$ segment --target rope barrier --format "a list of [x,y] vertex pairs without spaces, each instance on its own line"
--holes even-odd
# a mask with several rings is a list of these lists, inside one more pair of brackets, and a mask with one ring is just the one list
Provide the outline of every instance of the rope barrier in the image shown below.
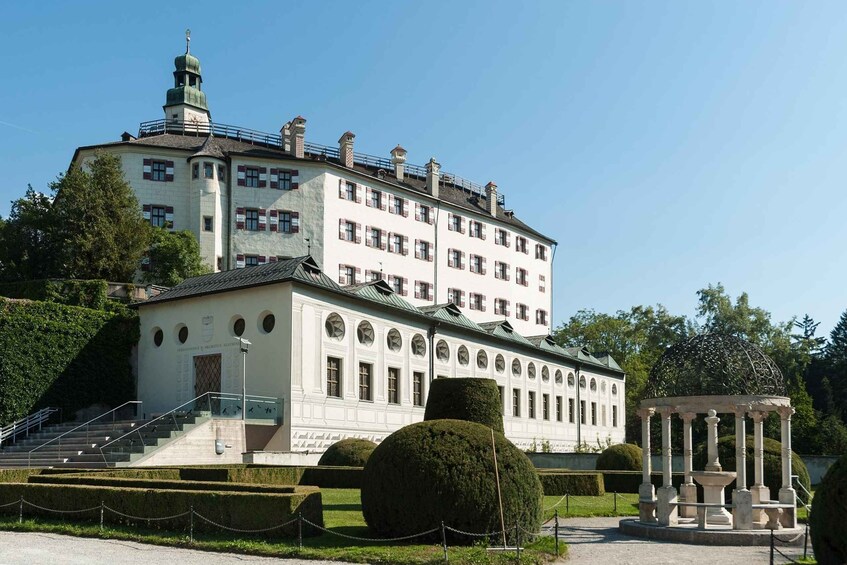
[[557,507],[565,500],[568,495],[566,494],[561,497],[557,503],[549,507],[544,509],[545,512],[551,510],[555,509]]
[[159,521],[170,520],[182,517],[188,515],[189,511],[178,514],[172,516],[158,517],[152,517],[152,518],[129,515],[116,510],[104,505],[103,509],[126,518],[142,521]]
[[407,536],[392,538],[368,538],[353,536],[329,530],[302,517],[302,521],[324,532],[337,536],[358,541],[374,542],[378,542],[401,541],[425,536],[437,532],[440,528],[435,528],[427,531]]
[[71,514],[89,512],[100,509],[99,505],[95,507],[85,509],[75,510],[62,510],[52,509],[40,506],[25,500],[22,500],[23,503],[27,505],[44,511],[57,513],[62,514]]
[[[297,522],[299,520],[296,518],[287,522],[266,528],[256,529],[242,529],[225,526],[205,517],[195,510],[194,515],[207,522],[217,527],[227,530],[242,533],[261,533],[281,528]],[[188,512],[184,513],[188,515]]]

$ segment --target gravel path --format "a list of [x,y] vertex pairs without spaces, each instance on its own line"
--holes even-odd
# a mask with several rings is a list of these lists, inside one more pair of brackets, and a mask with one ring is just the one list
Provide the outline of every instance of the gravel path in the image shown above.
[[[628,564],[673,565],[713,565],[717,563],[743,563],[747,565],[764,564],[769,563],[769,547],[747,547],[703,546],[646,540],[622,535],[618,530],[619,518],[574,518],[560,521],[562,539],[569,544],[569,561],[581,565],[621,565]],[[795,558],[802,555],[802,548],[780,548],[784,553]],[[788,561],[777,556],[776,563],[785,563]]]
[[276,563],[291,565],[329,565],[333,562],[321,561],[289,560],[234,554],[208,552],[143,544],[126,541],[83,538],[47,533],[24,533],[0,531],[0,565],[115,565],[149,565],[164,564],[197,565],[265,564]]

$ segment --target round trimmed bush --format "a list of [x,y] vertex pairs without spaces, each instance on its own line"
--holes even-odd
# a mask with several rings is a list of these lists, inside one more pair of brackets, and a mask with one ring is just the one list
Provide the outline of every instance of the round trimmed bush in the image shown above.
[[[434,420],[409,425],[391,434],[374,451],[363,472],[361,493],[362,511],[368,526],[379,536],[401,537],[439,528],[430,538],[440,539],[440,523],[455,529],[473,533],[501,531],[500,514],[492,448],[492,428],[476,423],[456,420]],[[538,531],[541,525],[543,490],[535,469],[528,457],[501,434],[494,432],[504,518],[508,534],[513,536],[516,524],[529,533]],[[475,539],[448,530],[448,534],[454,541],[471,542]]]
[[[782,484],[781,459],[781,443],[771,438],[763,438],[764,458],[764,483],[770,490],[771,499],[776,499]],[[736,471],[735,454],[735,435],[719,437],[718,442],[718,455],[723,471]],[[811,491],[810,478],[807,468],[798,454],[792,451],[792,474],[798,475],[798,480],[809,492]],[[747,476],[748,489],[753,483],[755,478],[753,457],[754,453],[754,436],[747,436],[746,446]],[[705,444],[700,444],[694,452],[693,461],[694,469],[702,470],[705,466],[707,457],[707,449]],[[801,491],[798,495],[805,500],[805,497]]]
[[642,450],[639,446],[632,444],[618,444],[609,447],[600,454],[596,462],[595,469],[600,470],[642,471]]
[[375,443],[368,440],[355,438],[348,438],[337,442],[329,447],[319,460],[318,465],[329,466],[364,467],[367,461],[376,447]]
[[847,563],[847,455],[844,455],[833,464],[825,475],[817,489],[813,501],[809,520],[812,542],[816,559],[820,565],[835,565]]
[[426,406],[424,420],[454,419],[474,422],[482,424],[502,433],[504,430],[503,426],[502,409],[499,390],[495,380],[482,378],[445,378],[432,381]]

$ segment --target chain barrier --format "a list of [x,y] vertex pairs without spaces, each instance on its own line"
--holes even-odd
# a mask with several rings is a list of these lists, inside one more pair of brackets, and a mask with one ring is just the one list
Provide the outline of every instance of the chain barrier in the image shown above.
[[135,520],[144,521],[160,521],[171,520],[185,516],[189,514],[189,511],[178,514],[172,516],[160,517],[155,517],[151,518],[145,517],[135,516],[123,513],[119,511],[104,505],[103,509],[123,517]]
[[19,504],[21,502],[18,500],[16,500],[9,503],[0,505],[0,508],[2,508],[11,506]]
[[[281,528],[297,522],[297,518],[291,520],[287,522],[266,528],[258,529],[242,529],[225,526],[205,517],[196,511],[193,511],[194,515],[206,522],[222,529],[242,533],[259,533],[266,532]],[[187,512],[182,515],[189,513]]]
[[799,562],[793,559],[782,552],[778,547],[774,546],[772,549],[774,550],[791,564],[799,564]]
[[76,510],[59,510],[43,507],[22,499],[23,504],[45,511],[50,512],[62,514],[74,514],[79,513],[90,512],[100,509],[100,505],[91,508]]
[[440,528],[435,528],[427,531],[407,536],[392,538],[368,538],[353,536],[329,530],[304,518],[301,518],[303,522],[321,531],[340,537],[358,541],[373,542],[381,542],[402,541],[425,536],[437,532]]
[[459,534],[474,537],[489,537],[498,536],[502,535],[503,531],[501,530],[488,533],[473,533],[464,531],[445,525],[445,529],[452,531]]
[[558,502],[557,502],[553,505],[547,508],[544,508],[544,512],[549,511],[554,509],[560,505],[569,495],[567,494],[561,497]]

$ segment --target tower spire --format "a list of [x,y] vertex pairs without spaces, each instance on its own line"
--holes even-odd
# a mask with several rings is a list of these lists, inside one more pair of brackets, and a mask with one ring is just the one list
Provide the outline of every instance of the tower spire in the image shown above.
[[185,53],[176,57],[174,61],[174,86],[167,91],[164,109],[166,119],[170,122],[197,125],[201,130],[205,126],[207,132],[211,117],[208,108],[205,94],[202,90],[202,80],[200,62],[194,55],[190,54],[191,30],[186,28],[185,32],[186,48]]
[[191,31],[190,29],[186,29],[185,33],[186,39],[186,54],[190,54],[190,39]]

